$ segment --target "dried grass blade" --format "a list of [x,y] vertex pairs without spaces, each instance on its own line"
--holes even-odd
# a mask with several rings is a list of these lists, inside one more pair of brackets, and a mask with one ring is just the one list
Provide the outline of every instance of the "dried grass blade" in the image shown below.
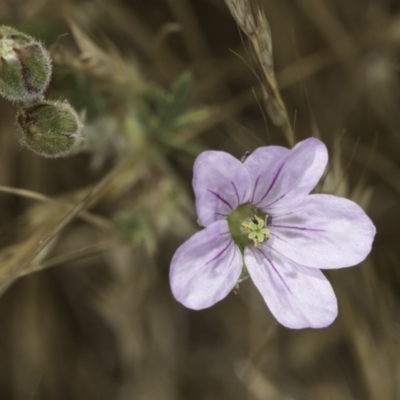
[[126,166],[128,162],[124,160],[99,182],[76,206],[67,213],[64,217],[48,235],[48,236],[39,242],[35,250],[30,253],[20,264],[17,264],[8,277],[0,286],[0,296],[4,294],[7,289],[12,285],[22,271],[24,271],[31,263],[51,241],[55,237],[82,211],[104,190],[118,173]]
[[[42,194],[33,191],[0,185],[0,192],[13,194],[19,196],[39,201],[53,204],[58,205],[61,207],[72,209],[73,205],[65,203]],[[82,211],[79,215],[80,218],[93,225],[99,228],[107,230],[114,231],[115,229],[113,223],[107,219],[99,215],[94,214],[86,211]]]
[[[119,245],[121,245],[121,240],[117,239],[113,239],[111,240],[106,240],[92,245],[86,246],[78,250],[49,259],[39,264],[30,266],[29,268],[22,270],[18,277],[22,277],[31,273],[39,271],[68,262],[82,259],[88,257],[103,253],[115,249]],[[0,278],[0,279],[1,280],[7,277]]]

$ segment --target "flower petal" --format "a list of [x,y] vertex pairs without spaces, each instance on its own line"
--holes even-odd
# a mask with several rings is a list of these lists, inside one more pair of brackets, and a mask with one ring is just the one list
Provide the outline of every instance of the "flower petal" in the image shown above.
[[197,310],[209,307],[224,298],[234,287],[241,273],[243,265],[243,259],[240,251],[231,238],[227,221],[223,220],[215,222],[193,236],[179,247],[172,259],[170,271],[170,284],[174,297],[186,307]]
[[253,181],[252,189],[251,204],[267,212],[280,212],[293,208],[303,200],[311,191],[315,187],[322,175],[326,166],[328,158],[326,147],[321,141],[315,138],[309,138],[299,143],[291,150],[286,149],[278,146],[270,146],[258,149],[248,157],[244,164],[249,171]]
[[272,217],[270,228],[271,240],[266,244],[288,258],[306,266],[321,269],[329,269],[347,267],[360,263],[369,254],[376,231],[374,224],[361,208],[355,203],[346,199],[330,195],[317,194],[307,196],[305,200],[295,209],[288,213]]
[[193,186],[196,198],[196,208],[200,223],[205,227],[218,220],[226,219],[230,212],[237,208],[241,204],[248,202],[249,198],[251,181],[249,173],[240,161],[227,153],[218,151],[206,151],[197,157],[194,166]]
[[287,148],[279,146],[267,146],[258,148],[247,157],[244,163],[244,165],[249,172],[252,179],[252,190],[250,199],[250,203],[255,204],[259,202],[265,193],[281,165],[288,157],[291,151]]
[[321,328],[330,325],[337,316],[337,304],[336,297],[330,284],[321,271],[302,266],[282,256],[270,248],[263,248],[246,247],[244,258],[248,271],[255,285],[260,292],[272,313],[281,324],[289,328],[298,329],[310,327],[315,328]]

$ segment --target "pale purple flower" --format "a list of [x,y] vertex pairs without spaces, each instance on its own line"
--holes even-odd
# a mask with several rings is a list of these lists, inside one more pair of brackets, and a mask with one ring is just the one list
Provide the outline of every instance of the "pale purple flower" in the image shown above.
[[225,152],[209,151],[202,153],[195,162],[193,184],[199,221],[205,228],[196,234],[178,248],[171,262],[170,277],[171,288],[176,299],[187,307],[196,310],[210,307],[228,295],[236,285],[243,271],[249,274],[273,314],[280,323],[289,328],[324,327],[333,322],[337,315],[337,301],[331,285],[319,269],[334,269],[352,266],[363,261],[370,251],[376,229],[369,218],[359,206],[350,200],[326,194],[309,194],[316,185],[324,172],[328,158],[326,146],[316,138],[308,138],[290,150],[279,146],[268,146],[257,149],[243,163]]

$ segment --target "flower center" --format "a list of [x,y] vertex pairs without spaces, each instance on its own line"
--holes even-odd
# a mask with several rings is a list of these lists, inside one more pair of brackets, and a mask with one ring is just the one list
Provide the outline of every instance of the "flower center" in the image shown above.
[[265,228],[265,221],[260,218],[255,213],[252,219],[252,222],[242,222],[241,229],[244,233],[248,233],[248,238],[253,240],[255,247],[259,248],[261,243],[270,238],[269,229]]
[[240,206],[232,212],[230,214],[227,219],[232,237],[234,241],[243,252],[245,246],[249,245],[253,245],[258,248],[259,248],[261,244],[270,238],[270,234],[267,221],[270,219],[267,213],[255,208],[248,204],[245,204]]

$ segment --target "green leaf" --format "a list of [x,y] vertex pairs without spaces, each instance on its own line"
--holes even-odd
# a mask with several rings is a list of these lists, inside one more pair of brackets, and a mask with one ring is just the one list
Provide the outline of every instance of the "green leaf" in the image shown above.
[[183,73],[174,84],[170,93],[164,93],[160,92],[157,101],[157,113],[160,123],[160,129],[168,129],[173,125],[175,121],[186,109],[190,100],[192,89],[192,77],[190,73]]
[[201,122],[205,120],[210,116],[211,112],[209,109],[201,109],[190,111],[189,111],[178,117],[174,122],[173,126],[173,130],[190,129],[190,127],[194,126]]

